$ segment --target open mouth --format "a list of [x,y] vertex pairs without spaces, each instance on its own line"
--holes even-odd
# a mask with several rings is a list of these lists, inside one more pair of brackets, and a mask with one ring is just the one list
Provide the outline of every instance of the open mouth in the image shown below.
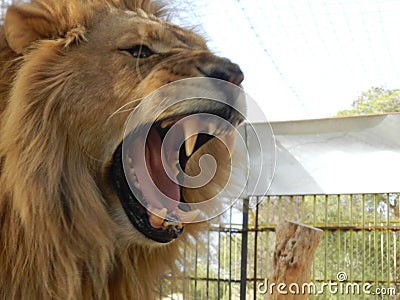
[[212,139],[218,138],[225,144],[228,150],[232,150],[235,136],[235,129],[244,117],[234,109],[225,107],[222,111],[207,111],[204,118],[198,118],[197,114],[182,114],[165,118],[143,127],[137,128],[127,136],[117,149],[114,155],[110,173],[110,178],[127,216],[135,228],[148,238],[159,243],[167,243],[180,236],[183,232],[185,224],[194,222],[200,214],[200,210],[191,210],[182,192],[186,166],[191,157],[204,145]]

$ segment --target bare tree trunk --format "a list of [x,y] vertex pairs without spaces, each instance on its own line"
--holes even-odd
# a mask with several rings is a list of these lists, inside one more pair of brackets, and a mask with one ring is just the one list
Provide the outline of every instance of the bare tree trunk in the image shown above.
[[276,226],[276,243],[273,258],[273,272],[269,284],[268,300],[276,300],[285,299],[304,300],[309,299],[309,284],[311,281],[311,274],[313,258],[317,247],[322,237],[322,230],[302,224],[290,221],[285,221]]

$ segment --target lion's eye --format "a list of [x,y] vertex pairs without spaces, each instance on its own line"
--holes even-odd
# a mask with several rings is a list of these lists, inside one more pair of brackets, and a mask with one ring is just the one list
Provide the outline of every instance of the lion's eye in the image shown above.
[[149,57],[155,53],[146,46],[142,45],[137,45],[127,50],[133,57],[138,58],[145,58]]

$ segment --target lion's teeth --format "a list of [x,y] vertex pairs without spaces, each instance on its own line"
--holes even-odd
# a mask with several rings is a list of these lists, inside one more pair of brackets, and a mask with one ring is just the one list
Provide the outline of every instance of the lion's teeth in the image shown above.
[[184,223],[189,223],[193,221],[197,218],[200,213],[200,210],[197,209],[197,210],[186,212],[179,209],[176,210],[177,214],[179,217],[181,222]]
[[165,219],[165,218],[167,214],[167,210],[168,209],[164,208],[160,210],[159,210],[158,214],[160,218]]
[[217,126],[216,124],[211,122],[212,123],[209,123],[208,127],[209,133],[210,135],[214,135],[216,131],[217,127]]
[[167,163],[169,167],[169,171],[170,171],[168,174],[175,177],[178,175],[179,171],[179,151],[171,151],[171,152],[167,154]]
[[153,208],[149,216],[149,219],[153,227],[158,227],[162,226],[167,213],[167,209],[165,208],[161,209],[161,210],[154,208]]
[[186,155],[189,156],[193,153],[198,136],[199,135],[195,134],[193,135],[192,135],[185,140],[185,147]]
[[163,227],[167,227],[171,226],[173,227],[182,228],[182,222],[173,220],[165,220],[162,224]]
[[200,130],[200,125],[198,119],[194,117],[192,117],[192,118],[185,122],[183,126],[185,139],[185,151],[187,156],[189,156],[192,154],[197,140],[198,134]]
[[170,119],[172,120],[167,120],[162,122],[161,124],[161,128],[163,128],[163,129],[175,123],[177,121],[174,119]]
[[130,168],[129,171],[129,177],[132,183],[133,183],[136,188],[140,189],[140,185],[139,185],[136,173],[134,168]]

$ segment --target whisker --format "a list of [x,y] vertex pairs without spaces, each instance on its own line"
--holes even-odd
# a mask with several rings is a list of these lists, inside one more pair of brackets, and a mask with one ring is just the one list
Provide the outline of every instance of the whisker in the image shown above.
[[129,108],[131,109],[122,110],[117,113],[123,113],[132,111],[134,108]]
[[128,112],[133,110],[135,108],[123,109],[127,106],[135,103],[139,101],[143,100],[143,98],[140,98],[133,100],[126,103],[120,107],[109,116],[106,121],[108,122],[111,118],[120,113]]
[[84,156],[85,155],[90,159],[94,161],[100,162],[103,163],[107,162],[105,160],[96,158],[91,155],[86,151],[83,151]]

